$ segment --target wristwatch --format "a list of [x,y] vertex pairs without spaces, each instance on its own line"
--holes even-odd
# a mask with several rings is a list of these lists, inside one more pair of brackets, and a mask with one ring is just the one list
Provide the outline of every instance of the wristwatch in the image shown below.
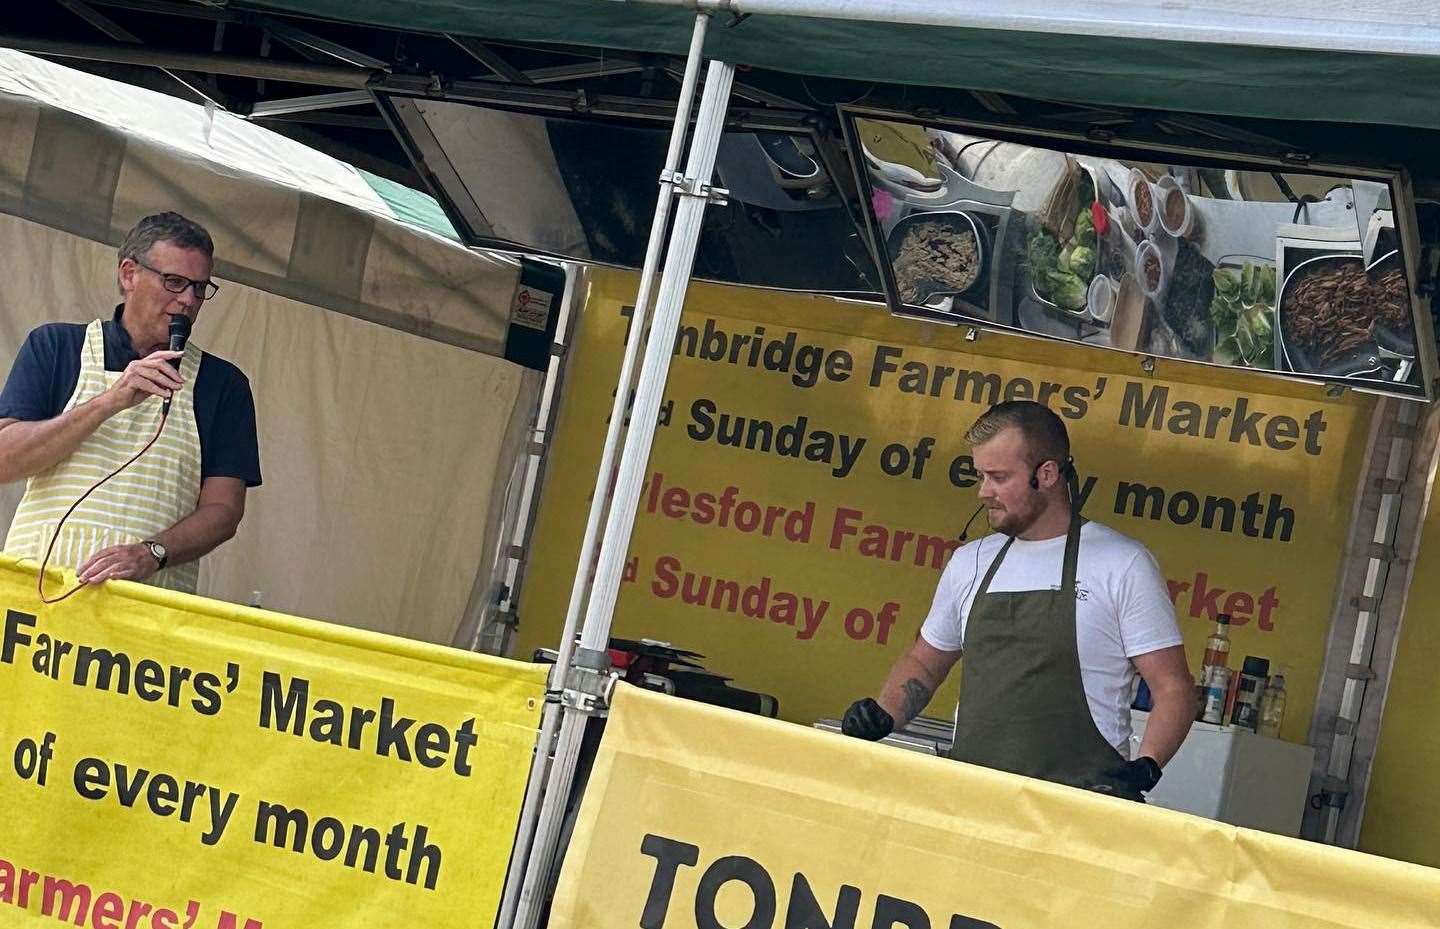
[[168,550],[164,544],[154,540],[144,540],[142,543],[156,560],[158,564],[157,570],[165,568],[168,562]]

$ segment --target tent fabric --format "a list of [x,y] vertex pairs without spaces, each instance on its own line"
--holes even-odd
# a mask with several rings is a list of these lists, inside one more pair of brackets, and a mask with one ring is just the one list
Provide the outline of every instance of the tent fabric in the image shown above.
[[[42,63],[17,80],[24,56],[0,56],[0,261],[8,281],[0,294],[0,379],[30,329],[46,321],[84,321],[108,314],[117,299],[115,245],[142,214],[172,207],[206,224],[216,240],[221,293],[204,308],[193,337],[200,346],[236,363],[249,376],[256,400],[264,485],[251,493],[239,535],[202,561],[201,594],[246,603],[257,590],[264,607],[439,643],[469,645],[492,601],[472,593],[490,589],[502,563],[505,506],[533,424],[544,376],[475,348],[503,346],[509,309],[519,278],[518,266],[387,218],[380,198],[351,169],[312,151],[293,152],[268,131],[237,121],[215,122],[210,139],[233,137],[216,151],[163,143],[148,133],[169,125],[176,139],[195,143],[200,108]],[[0,532],[8,525],[23,490],[19,483],[0,487]],[[37,74],[70,97],[33,96]]]
[[[1211,44],[1192,42],[757,15],[727,29],[721,16],[707,38],[706,54],[737,63],[798,74],[909,85],[971,89],[1043,99],[1247,117],[1440,128],[1440,60],[1428,57]],[[246,0],[245,6],[397,29],[465,34],[488,39],[569,44],[684,56],[694,15],[687,9],[593,0]],[[1361,28],[1357,12],[1336,20],[1335,29]],[[1159,22],[1179,14],[1156,2],[1153,11]],[[1069,4],[1075,17],[1086,15],[1082,4]]]
[[163,206],[203,219],[216,242],[218,275],[296,300],[502,358],[520,269],[514,260],[476,253],[397,221],[390,205],[350,166],[234,116],[59,66],[21,53],[0,49],[0,210],[115,246],[136,219]]
[[394,217],[399,221],[454,241],[460,241],[459,235],[434,197],[361,169],[357,169],[360,176],[385,203]]

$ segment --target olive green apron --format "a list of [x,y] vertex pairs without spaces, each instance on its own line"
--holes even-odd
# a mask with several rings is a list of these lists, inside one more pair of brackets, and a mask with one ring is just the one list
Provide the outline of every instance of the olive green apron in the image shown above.
[[1140,793],[1103,773],[1124,764],[1126,759],[1100,734],[1091,715],[1082,682],[1076,639],[1076,575],[1081,519],[1075,515],[1067,533],[1060,589],[994,593],[988,589],[1015,538],[1008,539],[990,566],[970,607],[963,644],[963,670],[952,759],[1082,788],[1098,788],[1125,798],[1144,801]]

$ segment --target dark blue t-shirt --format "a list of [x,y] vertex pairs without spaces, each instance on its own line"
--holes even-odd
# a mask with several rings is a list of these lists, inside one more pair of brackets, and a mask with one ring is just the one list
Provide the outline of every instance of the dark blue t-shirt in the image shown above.
[[[230,362],[203,352],[194,387],[193,401],[201,450],[201,477],[230,477],[242,479],[251,487],[261,484],[255,409],[248,378]],[[21,347],[0,397],[0,417],[29,421],[47,420],[61,414],[78,384],[86,324],[50,323],[34,329]],[[117,308],[112,319],[102,323],[106,371],[119,372],[139,356],[120,322],[121,308]]]

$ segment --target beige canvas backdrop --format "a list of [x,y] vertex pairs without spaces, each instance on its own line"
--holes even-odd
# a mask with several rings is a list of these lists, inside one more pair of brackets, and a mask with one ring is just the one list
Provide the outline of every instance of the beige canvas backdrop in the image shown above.
[[[108,314],[116,299],[115,248],[138,217],[163,209],[177,210],[205,224],[215,239],[222,293],[203,313],[193,338],[203,347],[238,364],[250,377],[257,403],[264,486],[251,494],[239,536],[202,562],[201,593],[242,602],[258,590],[264,607],[447,644],[471,645],[494,598],[506,508],[530,434],[543,378],[501,359],[520,270],[514,260],[475,252],[398,222],[350,167],[244,120],[0,49],[0,264],[8,285],[0,290],[0,377],[31,327],[52,320],[84,321]],[[7,527],[24,486],[0,487],[0,531]]]

